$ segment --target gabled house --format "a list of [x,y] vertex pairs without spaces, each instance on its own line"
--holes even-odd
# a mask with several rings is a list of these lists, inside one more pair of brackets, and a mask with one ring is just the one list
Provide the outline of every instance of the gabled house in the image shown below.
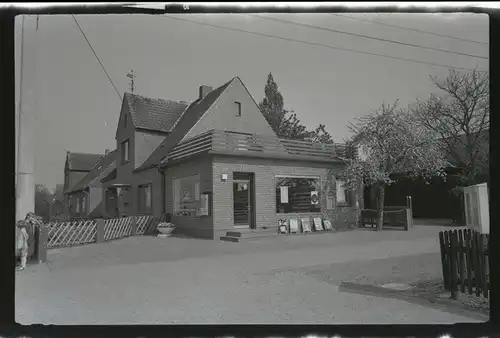
[[[345,145],[314,144],[310,142],[284,139],[277,137],[240,78],[236,77],[216,89],[206,86],[200,86],[198,98],[188,105],[172,113],[164,110],[172,124],[163,131],[162,138],[154,138],[157,143],[148,156],[137,154],[146,148],[139,149],[137,145],[121,147],[128,150],[128,158],[135,161],[125,170],[126,161],[102,181],[107,188],[106,204],[111,206],[108,210],[118,207],[119,215],[141,214],[144,208],[153,214],[170,213],[178,231],[192,236],[216,239],[235,229],[277,229],[279,219],[325,216],[329,218],[335,227],[339,228],[355,222],[362,203],[360,191],[350,192],[344,189],[341,174],[345,165],[338,156],[346,152]],[[117,145],[129,140],[130,145],[143,138],[136,125],[127,129],[123,125],[126,114],[130,120],[130,102],[124,99],[117,138]],[[124,188],[128,189],[127,198],[123,198]],[[141,163],[135,159],[148,157]]]
[[106,154],[102,157],[85,176],[72,187],[65,192],[70,207],[68,207],[70,219],[76,219],[81,218],[85,219],[103,217],[102,212],[102,184],[101,180],[116,168],[116,157],[117,151],[115,150],[110,152],[106,150]]
[[164,213],[162,202],[161,174],[156,169],[145,171],[137,174],[133,171],[139,167],[160,144],[171,131],[179,117],[187,107],[187,103],[158,99],[153,99],[130,93],[124,93],[121,110],[115,137],[117,148],[117,154],[116,169],[109,173],[102,181],[104,188],[104,198],[107,202],[103,207],[102,211],[105,216],[111,218],[132,215],[158,215]]
[[70,209],[69,201],[67,198],[66,192],[70,189],[86,175],[103,156],[102,154],[79,153],[66,151],[66,157],[64,171],[64,214],[66,218],[70,217]]
[[51,214],[50,219],[53,220],[63,220],[64,218],[64,211],[65,213],[64,204],[64,184],[56,184],[56,186],[54,192]]

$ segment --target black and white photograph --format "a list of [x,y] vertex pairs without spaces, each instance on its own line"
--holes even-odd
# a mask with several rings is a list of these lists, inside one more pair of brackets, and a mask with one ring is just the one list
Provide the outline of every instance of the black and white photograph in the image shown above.
[[489,200],[489,131],[490,127],[489,16],[483,13],[255,13],[197,14],[43,14],[17,15],[15,23],[16,144],[15,319],[21,325],[208,324],[432,324],[481,323],[490,320]]

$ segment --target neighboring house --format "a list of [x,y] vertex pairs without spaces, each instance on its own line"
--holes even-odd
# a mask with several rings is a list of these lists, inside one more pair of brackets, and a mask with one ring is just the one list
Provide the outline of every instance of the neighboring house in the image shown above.
[[171,131],[179,117],[187,107],[187,103],[158,99],[153,99],[130,93],[125,93],[123,99],[120,115],[115,136],[117,149],[117,160],[116,169],[108,174],[102,181],[104,188],[104,198],[107,202],[103,207],[102,213],[109,218],[131,215],[159,215],[164,213],[162,202],[162,191],[161,176],[157,169],[153,169],[137,173],[133,171],[139,167],[160,144]]
[[52,208],[51,213],[51,220],[57,221],[65,219],[64,218],[64,211],[65,213],[64,204],[64,184],[57,184],[54,192]]
[[69,202],[69,206],[70,219],[77,219],[100,218],[105,217],[102,213],[102,184],[101,180],[111,172],[116,169],[116,157],[117,151],[115,150],[110,152],[106,151],[106,155],[104,155],[84,177],[71,188],[66,191],[67,198]]
[[91,171],[94,166],[104,155],[102,154],[76,153],[67,151],[64,172],[64,214],[66,218],[69,218],[71,214],[70,210],[71,206],[67,197],[66,191],[68,191],[78,183],[85,175]]
[[[337,156],[345,153],[345,146],[320,144],[278,138],[273,131],[240,78],[236,77],[216,89],[206,86],[200,86],[199,97],[188,106],[170,104],[171,111],[164,109],[164,114],[169,116],[162,138],[155,138],[151,148],[137,145],[138,141],[146,138],[136,122],[146,123],[144,119],[135,118],[131,111],[132,94],[125,95],[117,135],[117,144],[123,144],[119,149],[121,164],[102,181],[106,189],[106,209],[122,216],[147,212],[153,214],[170,213],[178,231],[192,236],[216,239],[237,228],[261,229],[266,228],[277,228],[279,219],[320,216],[327,216],[337,228],[345,227],[346,222],[356,222],[358,211],[362,204],[362,193],[345,191],[340,175],[346,165]],[[151,149],[150,155],[138,154],[146,149]],[[134,122],[127,127],[126,118]]]

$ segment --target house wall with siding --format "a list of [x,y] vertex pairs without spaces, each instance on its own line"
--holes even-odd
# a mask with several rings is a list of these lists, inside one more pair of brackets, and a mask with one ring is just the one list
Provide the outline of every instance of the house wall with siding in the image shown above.
[[[118,126],[116,136],[117,161],[116,165],[117,169],[117,183],[127,183],[131,181],[132,171],[134,167],[135,153],[135,130],[133,125],[131,116],[128,109],[128,105],[123,105],[121,115]],[[129,140],[129,161],[124,163],[122,160],[123,154],[122,143],[127,140]],[[126,115],[128,116],[126,120],[127,122],[126,127],[124,123],[126,119],[122,118]]]
[[136,130],[134,133],[134,169],[140,166],[160,144],[165,138],[167,134],[165,133],[141,130]]
[[[133,172],[133,170],[143,163],[152,152],[165,138],[165,134],[145,131],[135,129],[127,105],[123,105],[116,136],[117,145],[116,178],[111,182],[106,182],[103,187],[107,187],[113,184],[130,184],[128,195],[128,203],[127,207],[122,214],[126,216],[133,215],[161,215],[163,212],[162,179],[160,174],[156,168],[138,172]],[[138,185],[152,183],[152,208],[151,212],[139,212]],[[130,161],[126,163],[122,163],[122,150],[121,143],[128,139],[129,141],[129,157]],[[104,189],[101,193],[102,198],[106,198]],[[127,115],[127,124],[125,125],[124,115]],[[101,208],[105,214],[105,202]]]
[[[123,103],[116,134],[117,159],[116,164],[116,178],[112,183],[123,184],[132,184],[132,170],[134,169],[135,153],[135,130],[129,110],[127,105]],[[133,213],[134,209],[134,197],[132,187],[129,187],[128,204],[123,207],[120,211],[120,215],[129,215]],[[125,162],[122,161],[123,153],[122,144],[125,140],[129,140],[129,161]]]
[[[276,214],[276,198],[275,175],[293,175],[316,176],[320,178],[320,184],[323,188],[327,181],[328,168],[334,169],[335,176],[339,176],[344,168],[340,165],[335,166],[324,164],[316,164],[301,162],[246,158],[215,156],[212,168],[213,182],[213,212],[215,232],[217,237],[223,236],[226,231],[234,228],[233,207],[233,172],[249,172],[255,174],[256,214],[256,228],[277,227],[279,219],[301,218],[301,216],[322,217],[322,213],[294,214]],[[326,198],[325,194],[320,193],[320,203],[322,211],[331,220],[333,227],[338,229],[345,228],[356,223],[359,216],[359,211],[354,200],[351,196],[352,206],[348,207],[334,204],[334,209],[326,211]],[[223,182],[220,177],[223,173],[228,175],[227,181]],[[358,198],[362,198],[362,194],[358,194]],[[358,206],[362,208],[362,203]]]
[[81,180],[88,172],[89,171],[70,171],[69,174],[69,186],[71,187],[73,186]]
[[[183,140],[190,138],[213,129],[219,129],[245,133],[253,133],[268,136],[275,136],[274,132],[258,108],[255,102],[242,83],[239,79],[235,79],[225,90],[214,104],[185,136]],[[236,116],[237,112],[234,103],[236,101],[241,103],[241,116]]]
[[[69,211],[69,217],[72,219],[86,218],[89,211],[90,199],[88,195],[82,191],[77,191],[70,194],[68,194],[68,201],[70,206]],[[82,200],[83,196],[87,196],[85,212],[83,212],[81,205]],[[78,199],[79,199],[80,205],[78,212],[77,211],[76,207]]]
[[[132,209],[130,215],[153,215],[158,216],[164,213],[164,203],[162,181],[161,175],[155,167],[151,169],[133,173],[131,182],[131,205]],[[151,205],[152,207],[151,212],[144,212],[139,210],[139,185],[151,184]]]
[[167,168],[165,172],[165,190],[166,212],[172,214],[172,221],[176,226],[176,232],[180,232],[190,236],[210,239],[214,239],[213,222],[212,212],[208,216],[177,216],[173,215],[174,203],[174,192],[173,183],[175,179],[198,174],[200,175],[200,193],[212,193],[212,162],[210,157],[206,156],[200,156],[189,162],[180,164]]
[[102,189],[99,187],[89,187],[88,202],[88,214],[92,214],[96,216],[95,213],[95,209],[99,207],[102,200]]

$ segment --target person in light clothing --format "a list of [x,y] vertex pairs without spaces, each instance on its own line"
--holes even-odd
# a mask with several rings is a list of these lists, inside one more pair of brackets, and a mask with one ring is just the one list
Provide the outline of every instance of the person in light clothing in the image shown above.
[[17,241],[17,246],[18,254],[20,257],[21,262],[17,269],[18,271],[23,270],[26,266],[27,257],[28,253],[28,240],[29,236],[27,231],[26,228],[26,223],[24,220],[20,220],[19,222],[18,220],[17,226],[19,229]]

